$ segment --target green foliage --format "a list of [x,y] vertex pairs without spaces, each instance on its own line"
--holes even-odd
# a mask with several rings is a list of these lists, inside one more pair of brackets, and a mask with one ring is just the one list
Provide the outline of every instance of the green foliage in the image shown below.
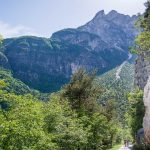
[[35,150],[42,149],[44,150],[49,149],[54,149],[71,150],[78,149],[82,150],[86,149],[89,150],[93,149],[102,150],[106,149],[111,146],[112,142],[111,132],[113,131],[112,124],[109,123],[106,117],[102,114],[98,113],[94,113],[91,117],[84,115],[79,118],[75,111],[71,109],[68,102],[63,100],[60,101],[60,97],[55,95],[51,97],[51,101],[45,103],[39,101],[30,95],[22,96],[18,96],[14,94],[10,94],[0,91],[0,107],[1,105],[0,114],[0,140],[1,138],[0,145],[0,149],[4,150],[15,149],[31,149]]
[[30,94],[34,96],[43,101],[47,101],[49,98],[49,94],[46,94],[40,93],[37,91],[30,88],[25,84],[19,80],[14,78],[10,70],[5,70],[7,69],[0,68],[0,89],[2,89],[7,92],[12,93],[14,93],[18,95]]
[[8,92],[19,94],[26,94],[31,92],[30,88],[20,81],[14,78],[13,79],[12,73],[8,70],[6,70],[2,68],[0,68],[0,79],[6,83],[8,85],[4,87],[4,91],[5,90]]
[[130,129],[131,127],[131,131],[133,138],[134,138],[138,130],[142,128],[143,119],[145,111],[144,109],[143,98],[143,92],[138,90],[133,93],[130,93],[128,96],[130,107],[129,111],[127,115],[127,118]]
[[131,54],[138,54],[138,52],[135,47],[130,47],[129,50]]
[[[109,101],[105,103],[105,106],[99,105],[98,105],[97,101],[100,96],[100,93],[102,93],[102,89],[96,85],[94,83],[95,72],[89,73],[82,69],[79,70],[79,71],[75,73],[71,80],[69,84],[65,86],[62,90],[62,97],[69,100],[69,102],[72,108],[77,112],[78,116],[82,118],[86,116],[88,118],[88,123],[91,127],[90,132],[90,137],[89,135],[88,140],[87,147],[90,149],[98,149],[102,150],[112,146],[114,143],[121,142],[122,138],[118,129],[120,129],[119,122],[117,121],[118,117],[116,110],[116,103],[113,101]],[[85,124],[86,121],[82,122]]]
[[[126,114],[126,120],[128,124],[129,129],[134,140],[136,141],[135,135],[137,135],[138,130],[144,127],[142,126],[143,122],[143,118],[145,113],[145,110],[143,102],[143,91],[137,90],[128,95],[129,105],[129,109],[127,113]],[[144,56],[144,60],[143,61],[150,57],[149,53],[150,51],[150,0],[149,0],[145,3],[146,9],[146,10],[143,16],[140,16],[140,17],[137,23],[140,27],[142,32],[136,37],[135,41],[135,45],[134,49],[136,49],[137,54],[140,55]],[[150,149],[146,147],[143,146],[145,146],[143,142],[145,141],[143,140],[141,145],[134,145],[133,149],[142,149]]]
[[81,149],[83,149],[87,143],[88,132],[88,128],[85,128],[84,130],[84,125],[81,121],[77,116],[77,115],[69,106],[67,101],[60,102],[59,98],[54,96],[48,104],[46,104],[46,107],[45,112],[46,116],[45,121],[46,123],[44,128],[51,134],[54,134],[55,138],[55,140],[54,141],[59,145],[60,149],[69,150],[75,149],[78,147]]
[[102,150],[106,149],[111,146],[111,141],[110,128],[110,124],[108,124],[107,118],[104,116],[98,113],[94,113],[91,117],[90,119],[90,123],[91,127],[90,132],[91,133],[88,139],[89,139],[88,144],[87,146],[89,150],[93,149],[98,150]]
[[44,116],[42,103],[38,101],[30,95],[24,96],[19,96],[12,94],[2,93],[4,92],[0,91],[0,107],[1,105],[0,114],[0,149],[4,150],[19,149],[51,149],[55,148],[55,144],[51,143],[52,137],[52,136],[47,134],[43,129],[44,121]]
[[124,124],[125,124],[124,117],[126,111],[128,111],[129,104],[128,102],[127,95],[133,88],[134,70],[133,64],[130,64],[128,61],[122,68],[121,72],[120,73],[120,79],[116,79],[116,73],[118,68],[116,68],[106,73],[101,76],[100,76],[95,80],[94,84],[97,84],[103,91],[100,95],[98,102],[101,104],[105,105],[108,102],[106,101],[113,100],[116,104],[116,108],[115,108],[118,114],[119,120]]
[[[9,87],[7,78],[12,76],[10,72],[7,77],[2,79],[4,80],[0,80],[0,150],[12,150],[14,149],[19,150],[25,149],[38,150],[73,150],[77,149],[82,150],[89,150],[93,149],[100,150],[105,150],[111,147],[118,142],[119,137],[120,139],[119,131],[119,125],[116,120],[115,103],[110,101],[105,107],[100,106],[96,103],[97,99],[97,92],[96,87],[93,87],[94,73],[90,74],[87,73],[83,70],[81,70],[73,76],[71,81],[60,93],[56,94],[52,94],[49,101],[45,102],[38,100],[36,95],[34,96],[30,94],[24,95],[18,95],[13,93],[6,89]],[[79,107],[72,107],[74,106],[72,102],[77,99],[78,100],[77,101],[81,100],[81,105],[74,105]],[[4,70],[1,70],[3,75],[6,75]],[[95,110],[90,108],[91,106],[95,108]],[[81,99],[78,99],[79,95]],[[69,92],[66,91],[69,89]]]
[[143,32],[137,37],[135,42],[136,42],[137,45],[141,47],[139,48],[146,51],[149,51],[150,53],[150,31],[147,31]]
[[114,132],[113,139],[115,139],[115,141],[114,143],[122,143],[120,142],[124,139],[128,139],[132,140],[131,131],[125,119],[126,119],[125,114],[126,116],[126,113],[129,109],[130,105],[128,101],[127,95],[132,89],[133,91],[134,68],[132,63],[126,62],[122,68],[120,74],[120,78],[118,79],[116,79],[116,73],[118,68],[116,68],[108,72],[103,75],[98,77],[95,81],[94,84],[97,84],[100,88],[104,90],[100,95],[98,102],[103,105],[104,110],[105,108],[106,115],[104,112],[104,114],[110,121],[113,128],[113,124],[116,124],[117,128],[117,131],[115,126],[114,128]]
[[136,45],[135,47],[139,53],[148,52],[150,52],[150,2],[149,0],[145,3],[146,9],[146,10],[143,17],[140,17],[139,21],[138,22],[140,26],[142,29],[142,33],[140,33],[137,37],[135,41]]
[[143,20],[141,20],[141,25],[140,23],[141,27],[142,28],[146,31],[150,31],[150,0],[147,0],[146,4],[145,2],[146,10],[144,14]]
[[0,80],[0,89],[2,89],[6,87],[7,85],[4,80]]
[[100,92],[100,89],[94,86],[93,85],[93,81],[95,77],[95,71],[90,73],[88,73],[83,69],[79,69],[73,76],[69,84],[65,86],[64,85],[63,92],[62,96],[67,98],[69,101],[73,109],[75,109],[80,113],[87,111],[89,114],[89,112],[93,112],[96,108],[95,107],[96,100],[99,92]]

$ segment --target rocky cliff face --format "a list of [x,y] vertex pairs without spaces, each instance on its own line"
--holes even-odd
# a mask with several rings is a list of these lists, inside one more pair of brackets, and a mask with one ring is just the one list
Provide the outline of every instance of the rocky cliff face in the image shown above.
[[147,83],[148,78],[150,74],[150,58],[146,56],[150,55],[148,54],[143,54],[139,55],[135,63],[135,87],[137,87],[143,90],[145,86]]
[[145,111],[146,109],[145,116],[143,121],[143,125],[146,138],[146,141],[149,145],[150,143],[150,75],[149,78],[147,81],[147,83],[144,89],[144,99],[143,97],[145,108],[146,108]]
[[4,51],[0,53],[0,66],[2,67],[11,69],[15,77],[21,80],[31,87],[39,90],[43,92],[50,92],[58,90],[62,85],[69,81],[71,75],[79,68],[83,67],[89,70],[97,68],[99,75],[119,65],[128,58],[128,46],[132,45],[134,38],[138,31],[134,27],[134,23],[136,19],[136,15],[132,17],[120,14],[115,11],[113,11],[106,15],[101,11],[88,23],[76,29],[67,29],[54,33],[51,38],[29,37],[24,37],[8,39],[4,40]]
[[[120,14],[114,10],[107,14],[105,14],[103,10],[99,12],[98,12],[94,18],[89,22],[82,26],[76,29],[67,29],[59,31],[53,34],[51,38],[56,40],[59,41],[66,41],[73,44],[78,44],[84,46],[85,46],[90,50],[98,52],[115,50],[116,52],[121,54],[123,53],[127,53],[128,49],[133,43],[135,37],[138,33],[138,31],[134,28],[134,24],[137,18],[137,16],[133,16],[131,17],[127,15]],[[125,57],[127,58],[127,54]]]
[[142,90],[144,90],[144,95],[143,99],[145,108],[145,116],[143,120],[143,126],[146,139],[146,143],[147,141],[150,145],[150,139],[149,141],[150,137],[150,53],[148,52],[149,53],[144,53],[138,56],[138,57],[135,64],[135,86]]
[[133,16],[131,17],[127,15],[120,14],[114,10],[113,10],[107,14],[102,10],[103,11],[98,12],[94,18],[91,21],[84,25],[78,28],[79,30],[84,31],[98,35],[104,41],[110,45],[115,47],[118,48],[118,47],[123,50],[124,50],[128,49],[129,45],[130,47],[135,37],[136,36],[138,32],[137,31],[134,27],[135,20],[137,19],[137,16]]
[[[83,54],[86,53],[86,49],[76,45],[72,45],[70,44],[52,41],[50,39],[34,37],[20,37],[22,38],[11,39],[10,38],[8,43],[8,40],[4,41],[5,49],[4,54],[5,56],[8,60],[9,64],[14,76],[15,77],[21,80],[31,87],[39,90],[43,92],[55,91],[56,90],[62,85],[66,83],[69,79],[72,73],[76,66],[75,67],[75,62],[78,58],[82,57]],[[98,59],[96,59],[97,63],[101,63],[102,62],[98,62]],[[91,60],[91,64],[92,66],[92,62]]]

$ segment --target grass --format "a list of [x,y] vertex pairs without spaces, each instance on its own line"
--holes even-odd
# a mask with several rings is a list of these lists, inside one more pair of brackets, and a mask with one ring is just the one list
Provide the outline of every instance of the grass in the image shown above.
[[108,150],[119,150],[119,147],[120,149],[122,145],[120,144],[118,145],[116,145],[112,148]]

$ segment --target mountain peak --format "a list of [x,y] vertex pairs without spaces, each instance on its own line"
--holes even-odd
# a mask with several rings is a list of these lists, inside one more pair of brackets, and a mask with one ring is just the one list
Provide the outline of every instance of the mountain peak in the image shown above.
[[109,12],[106,16],[106,17],[108,20],[112,20],[114,22],[117,18],[118,21],[116,22],[120,21],[118,22],[123,23],[124,21],[124,24],[128,24],[129,20],[131,21],[135,20],[135,17],[130,17],[130,16],[125,14],[119,13],[115,10],[113,10]]
[[[110,11],[107,15],[107,17],[112,17],[110,18],[114,17],[122,15],[122,14],[119,13],[115,10]],[[123,14],[123,16],[124,16],[124,15]]]
[[115,10],[111,10],[108,14],[117,14],[119,13]]
[[100,10],[102,11],[97,12],[95,16],[95,18],[97,18],[105,16],[105,14],[104,10]]

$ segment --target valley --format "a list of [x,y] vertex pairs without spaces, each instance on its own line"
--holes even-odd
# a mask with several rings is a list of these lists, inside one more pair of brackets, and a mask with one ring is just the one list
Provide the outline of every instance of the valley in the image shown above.
[[[150,102],[149,104],[150,90],[150,28],[150,0],[145,3],[145,13],[134,15],[128,15],[120,13],[115,10],[107,11],[102,10],[98,11],[92,19],[84,24],[71,28],[63,28],[64,13],[69,7],[65,4],[65,10],[60,10],[64,3],[57,4],[57,14],[54,13],[56,8],[46,9],[47,1],[39,1],[31,5],[32,7],[24,5],[25,11],[23,16],[21,16],[23,10],[19,12],[21,17],[20,22],[26,21],[25,15],[35,26],[41,26],[37,29],[42,30],[42,25],[51,22],[50,31],[53,26],[54,21],[62,22],[62,26],[55,25],[56,29],[62,29],[46,37],[39,36],[31,29],[21,25],[14,28],[0,21],[0,32],[6,28],[11,35],[24,35],[22,36],[10,36],[3,38],[0,34],[0,150],[126,150],[132,149],[135,150],[150,150],[150,130],[149,126],[150,120]],[[56,15],[56,17],[49,21],[44,19],[52,15]],[[16,4],[11,7],[17,6],[21,9],[21,5]],[[36,11],[39,6],[41,14]],[[32,8],[33,15],[28,12]],[[42,16],[40,22],[35,21]],[[22,34],[24,29],[27,35]],[[46,13],[42,14],[43,9]],[[69,9],[69,12],[75,11]],[[42,4],[46,4],[44,8]],[[78,18],[82,19],[82,15]],[[66,20],[70,21],[70,18]]]

